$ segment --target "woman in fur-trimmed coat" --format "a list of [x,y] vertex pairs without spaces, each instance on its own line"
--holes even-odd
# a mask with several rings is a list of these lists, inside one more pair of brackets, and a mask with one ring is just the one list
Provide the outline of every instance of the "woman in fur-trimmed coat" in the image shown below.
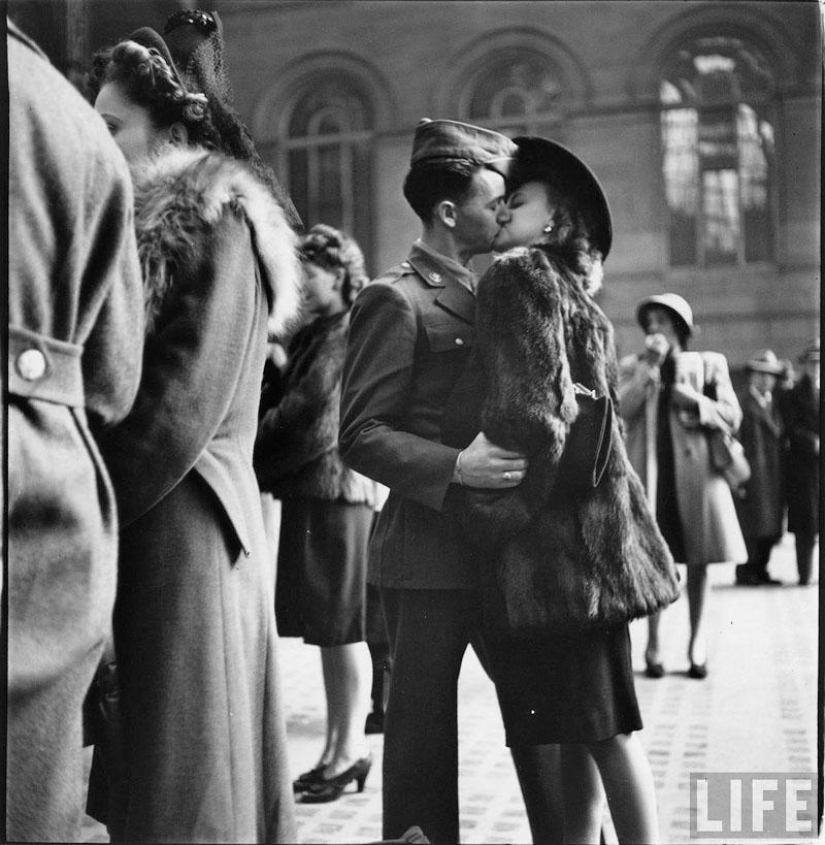
[[147,327],[142,379],[133,411],[103,440],[102,449],[114,483],[121,521],[120,577],[113,625],[123,721],[123,752],[106,759],[110,804],[105,811],[112,842],[294,842],[296,835],[277,662],[273,591],[259,495],[252,460],[268,324],[282,325],[297,308],[300,273],[294,234],[273,194],[248,165],[191,144],[204,136],[210,112],[206,97],[184,87],[159,35],[142,29],[104,57],[95,104],[133,168],[138,246],[144,274]]
[[[480,370],[481,398],[480,429],[491,442],[527,457],[528,467],[517,487],[502,491],[454,488],[451,507],[479,547],[486,651],[536,841],[599,841],[601,792],[593,761],[604,785],[620,842],[658,842],[655,798],[650,770],[636,734],[642,727],[634,687],[627,619],[670,604],[678,594],[673,561],[648,509],[639,479],[630,467],[614,417],[611,451],[600,486],[578,493],[570,489],[561,461],[578,408],[574,383],[616,399],[616,362],[611,325],[594,300],[611,237],[609,212],[598,182],[583,162],[559,145],[542,138],[515,138],[518,149],[507,205],[500,210],[496,248],[533,245],[501,256],[479,282],[475,351]],[[561,744],[561,772],[533,784],[526,776],[527,764],[551,744]],[[563,836],[551,811],[553,795],[543,803],[535,799],[553,780],[562,786]],[[633,613],[613,613],[615,599]]]
[[302,240],[300,250],[305,269],[306,322],[289,343],[279,398],[272,407],[262,407],[254,461],[261,489],[283,501],[277,571],[276,616],[281,636],[302,636],[305,642],[320,646],[327,702],[327,741],[316,766],[294,783],[304,802],[335,800],[350,780],[362,785],[371,764],[364,729],[368,710],[372,666],[365,635],[367,546],[376,498],[376,483],[345,466],[337,450],[342,377],[350,308],[354,297],[366,281],[363,256],[353,238],[323,223],[313,227]]

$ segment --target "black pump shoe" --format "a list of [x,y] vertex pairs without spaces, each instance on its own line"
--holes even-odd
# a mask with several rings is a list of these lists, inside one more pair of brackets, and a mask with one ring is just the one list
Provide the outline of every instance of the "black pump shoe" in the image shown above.
[[372,755],[360,759],[352,766],[339,775],[328,779],[322,778],[318,781],[310,784],[301,794],[301,803],[324,803],[336,800],[340,797],[344,790],[351,782],[355,781],[359,793],[363,791],[366,779],[369,773],[372,763]]
[[692,662],[687,673],[688,677],[695,679],[705,679],[708,673],[707,662],[701,664],[697,664]]
[[645,673],[646,677],[654,679],[661,679],[665,674],[665,668],[662,662],[654,662],[647,658],[645,658],[646,664]]
[[312,784],[316,784],[323,781],[323,772],[325,767],[324,763],[319,765],[308,771],[300,775],[293,783],[293,789],[294,793],[299,793],[305,791]]

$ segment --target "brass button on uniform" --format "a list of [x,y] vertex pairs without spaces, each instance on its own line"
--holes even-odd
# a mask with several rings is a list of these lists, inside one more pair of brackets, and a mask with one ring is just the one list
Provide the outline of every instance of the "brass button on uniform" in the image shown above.
[[16,362],[17,369],[22,378],[28,381],[36,381],[42,378],[46,372],[47,364],[44,354],[38,349],[27,349],[19,355]]
[[455,339],[455,344],[459,346],[462,346],[464,343],[463,339],[459,337]]
[[435,283],[438,283],[443,279],[440,273],[434,271],[429,274],[429,279]]
[[405,261],[404,260],[401,264],[401,267],[408,269],[410,266],[409,262]]

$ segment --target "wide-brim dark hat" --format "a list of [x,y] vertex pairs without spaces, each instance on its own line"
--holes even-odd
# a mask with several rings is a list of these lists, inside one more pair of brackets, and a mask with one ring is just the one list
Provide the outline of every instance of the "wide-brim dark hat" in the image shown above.
[[513,139],[517,147],[515,161],[510,171],[507,184],[510,192],[529,181],[541,181],[556,186],[561,192],[582,204],[588,224],[591,228],[594,244],[601,251],[603,259],[607,257],[612,243],[612,220],[607,200],[599,181],[590,168],[574,153],[559,143],[538,136],[520,136]]
[[642,328],[646,329],[646,311],[653,307],[663,307],[677,317],[689,335],[693,334],[696,328],[691,307],[683,297],[674,293],[663,293],[649,296],[640,301],[636,312],[637,320]]

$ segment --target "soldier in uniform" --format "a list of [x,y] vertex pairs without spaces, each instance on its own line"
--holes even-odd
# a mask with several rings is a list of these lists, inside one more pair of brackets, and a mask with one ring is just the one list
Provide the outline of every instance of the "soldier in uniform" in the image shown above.
[[369,579],[380,588],[393,658],[393,673],[386,716],[383,767],[384,836],[392,839],[417,824],[434,844],[459,842],[457,771],[457,683],[462,658],[477,624],[476,574],[471,550],[443,509],[450,484],[500,489],[520,484],[527,466],[522,456],[493,445],[480,433],[464,452],[441,443],[441,422],[446,402],[465,367],[473,345],[476,279],[468,264],[474,255],[489,252],[497,230],[496,209],[505,192],[505,175],[516,146],[499,133],[452,121],[422,121],[415,132],[410,169],[404,184],[404,196],[423,223],[423,230],[406,260],[365,287],[353,306],[342,394],[340,440],[341,455],[350,466],[392,490],[375,526],[369,554]]
[[28,38],[9,21],[7,41],[9,106],[8,375],[7,582],[4,586],[8,627],[6,840],[78,842],[81,833],[83,776],[81,706],[110,632],[117,576],[117,522],[111,481],[98,448],[99,437],[126,416],[138,392],[143,346],[143,293],[134,228],[132,187],[127,165],[101,119]]

